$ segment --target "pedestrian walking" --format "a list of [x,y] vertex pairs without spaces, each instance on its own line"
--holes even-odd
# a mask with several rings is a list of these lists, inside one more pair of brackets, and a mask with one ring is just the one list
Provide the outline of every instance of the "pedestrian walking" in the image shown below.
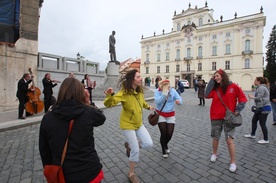
[[267,117],[268,115],[271,111],[270,98],[269,89],[267,85],[267,81],[266,78],[262,77],[257,77],[254,81],[254,85],[257,86],[254,97],[252,94],[248,94],[249,99],[254,99],[255,105],[258,108],[262,108],[258,111],[254,113],[252,120],[252,129],[250,134],[243,135],[245,136],[243,137],[250,138],[255,138],[255,134],[257,129],[257,124],[258,120],[261,127],[263,135],[263,139],[257,142],[261,144],[265,144],[269,143],[268,136],[268,131],[266,125]]
[[206,84],[204,80],[200,79],[199,79],[197,83],[198,91],[199,104],[197,105],[201,105],[204,106],[205,104],[205,100],[204,95]]
[[159,82],[163,79],[159,76],[157,76],[155,80],[155,88],[157,89],[159,86]]
[[272,109],[273,117],[273,125],[276,125],[276,79],[275,81],[272,85],[271,83],[270,92],[270,100]]
[[[87,182],[99,183],[103,178],[102,164],[101,164],[95,148],[93,133],[93,128],[104,124],[105,116],[96,108],[88,105],[86,98],[90,96],[86,94],[81,82],[74,78],[66,78],[61,85],[56,102],[52,107],[43,117],[41,123],[39,137],[39,150],[43,166],[48,165],[61,165],[62,153],[67,137],[68,141],[67,151],[62,167],[66,183]],[[68,131],[71,120],[74,120],[71,132],[69,138],[68,137]]]
[[104,101],[104,106],[109,107],[116,106],[120,102],[121,102],[123,110],[122,109],[120,120],[120,126],[126,139],[125,148],[126,146],[126,153],[129,159],[129,167],[130,167],[128,175],[129,180],[133,183],[138,183],[139,180],[134,171],[136,163],[139,161],[139,147],[146,149],[152,147],[153,143],[150,135],[147,130],[143,124],[142,117],[143,109],[153,110],[155,109],[145,101],[143,92],[142,87],[142,79],[138,70],[134,69],[129,71],[121,78],[120,83],[121,88],[119,92],[115,94],[112,87],[108,88],[104,93],[106,94],[106,98]]
[[230,157],[230,163],[229,172],[235,172],[237,168],[235,157],[235,150],[234,137],[235,127],[228,126],[225,122],[224,118],[226,113],[226,109],[217,93],[218,91],[223,101],[228,108],[236,115],[240,113],[242,109],[244,109],[247,99],[244,93],[240,87],[230,81],[226,72],[220,69],[219,69],[210,80],[207,86],[205,93],[205,98],[212,98],[212,101],[210,109],[211,127],[211,134],[212,140],[213,152],[210,159],[211,162],[215,162],[217,160],[218,154],[217,152],[222,130],[223,128],[225,135],[225,139],[227,144]]
[[159,113],[158,125],[160,133],[160,142],[162,149],[162,153],[164,158],[168,158],[169,153],[171,152],[169,147],[168,146],[173,134],[175,125],[175,113],[174,104],[181,105],[182,103],[182,99],[181,97],[175,89],[170,86],[170,80],[166,79],[159,82],[159,88],[155,90],[154,97],[154,98],[156,105],[156,109],[157,113]]

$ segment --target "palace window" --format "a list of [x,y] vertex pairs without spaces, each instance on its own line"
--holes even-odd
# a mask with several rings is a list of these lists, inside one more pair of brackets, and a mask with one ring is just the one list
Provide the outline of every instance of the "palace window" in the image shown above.
[[180,65],[178,63],[176,66],[176,72],[180,72]]
[[230,50],[230,44],[226,44],[225,47],[225,54],[230,54],[231,53]]
[[166,61],[169,61],[170,60],[169,56],[169,52],[166,52]]
[[202,71],[202,63],[198,63],[198,71]]
[[226,32],[226,37],[230,37],[230,32]]
[[146,74],[149,74],[149,67],[146,67]]
[[191,48],[187,48],[187,57],[190,58],[191,56]]
[[201,18],[199,18],[199,22],[198,26],[202,26],[203,24],[203,19]]
[[246,69],[250,68],[250,59],[245,59],[245,67]]
[[176,59],[179,60],[180,60],[180,49],[177,49],[176,54]]
[[166,73],[169,73],[169,65],[166,65]]
[[245,51],[249,51],[250,49],[250,40],[246,40],[245,43]]
[[187,72],[190,72],[190,63],[187,63]]
[[216,56],[217,54],[217,46],[212,46],[212,56]]
[[228,70],[230,69],[230,61],[225,61],[225,69]]
[[146,61],[149,62],[149,54],[146,54]]
[[180,23],[178,23],[177,26],[177,31],[180,31]]
[[159,52],[157,55],[157,62],[161,61],[160,60],[161,54]]
[[216,70],[216,62],[212,62],[212,70]]
[[199,46],[198,49],[198,57],[201,58],[202,58],[202,46]]
[[157,66],[157,73],[160,73],[160,66]]

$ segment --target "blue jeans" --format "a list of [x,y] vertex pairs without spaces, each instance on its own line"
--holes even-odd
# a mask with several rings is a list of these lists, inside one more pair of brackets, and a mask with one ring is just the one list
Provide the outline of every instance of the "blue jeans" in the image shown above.
[[[129,161],[136,162],[140,161],[139,160],[139,147],[146,149],[151,147],[153,146],[153,142],[149,133],[145,127],[144,125],[141,125],[139,129],[135,130],[123,130],[123,133],[125,137],[127,142],[129,143],[129,147],[131,148],[129,159]],[[137,136],[140,140],[140,144],[138,141]]]
[[276,123],[276,102],[272,102],[271,100],[272,113],[273,111],[272,115],[273,113],[273,122]]

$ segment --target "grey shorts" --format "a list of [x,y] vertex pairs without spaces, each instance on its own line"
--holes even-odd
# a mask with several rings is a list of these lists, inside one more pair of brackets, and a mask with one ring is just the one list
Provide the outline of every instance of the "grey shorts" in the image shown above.
[[225,140],[227,140],[230,136],[233,140],[234,138],[235,127],[230,127],[226,125],[225,126],[225,121],[223,120],[211,120],[211,137],[213,138],[217,138],[215,139],[219,140],[221,136],[222,128],[224,129],[225,136]]

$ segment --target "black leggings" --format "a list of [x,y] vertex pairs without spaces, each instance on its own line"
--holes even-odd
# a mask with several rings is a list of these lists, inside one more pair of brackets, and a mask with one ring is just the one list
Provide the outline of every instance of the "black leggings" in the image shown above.
[[264,141],[265,139],[267,142],[268,138],[268,131],[266,126],[266,122],[268,114],[256,113],[255,113],[252,119],[252,130],[251,135],[254,136],[255,136],[255,134],[257,127],[257,122],[259,121],[263,134]]
[[168,149],[168,144],[172,137],[174,130],[174,128],[175,124],[168,123],[164,122],[159,122],[158,124],[161,135],[160,137],[160,141],[162,149],[162,153],[165,154],[166,154],[166,149]]

